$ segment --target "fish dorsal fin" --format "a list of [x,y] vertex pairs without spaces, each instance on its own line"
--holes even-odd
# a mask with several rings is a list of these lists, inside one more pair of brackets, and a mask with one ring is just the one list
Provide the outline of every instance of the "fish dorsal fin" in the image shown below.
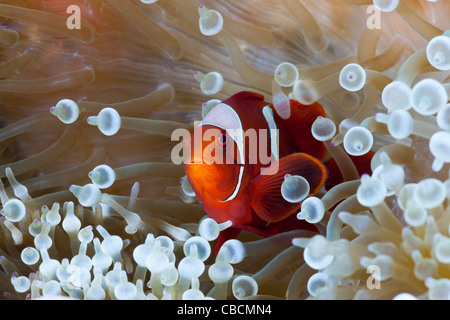
[[327,174],[324,165],[315,158],[303,153],[296,153],[282,158],[276,162],[262,174],[257,176],[252,182],[250,187],[251,197],[251,207],[259,217],[265,221],[272,222],[280,221],[297,212],[300,207],[300,203],[291,203],[285,200],[281,193],[281,186],[284,180],[286,174],[303,176],[309,182],[311,195],[317,193],[324,183]]
[[235,142],[237,146],[239,153],[240,160],[240,164],[245,164],[244,145],[244,134],[241,120],[237,112],[230,106],[224,103],[219,103],[210,111],[208,113],[200,124],[201,125],[206,125],[215,126],[222,129],[226,130],[229,135]]

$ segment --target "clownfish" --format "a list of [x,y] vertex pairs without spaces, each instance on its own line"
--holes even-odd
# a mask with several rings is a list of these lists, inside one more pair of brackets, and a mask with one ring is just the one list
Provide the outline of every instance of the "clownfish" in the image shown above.
[[[242,229],[267,237],[283,232],[298,229],[317,231],[315,226],[297,218],[301,203],[291,203],[284,199],[281,192],[281,186],[287,174],[302,176],[308,181],[311,195],[316,194],[330,177],[327,167],[322,161],[327,154],[326,147],[312,136],[311,127],[314,121],[320,116],[326,116],[321,104],[316,103],[306,106],[295,100],[290,100],[291,114],[287,119],[280,117],[272,104],[265,102],[262,95],[250,92],[240,92],[219,103],[206,114],[200,124],[190,132],[185,141],[187,154],[184,165],[187,178],[197,198],[206,213],[218,223],[232,221],[231,226],[221,232],[216,242],[215,252],[227,240],[238,236]],[[332,183],[337,184],[339,179],[334,175]]]

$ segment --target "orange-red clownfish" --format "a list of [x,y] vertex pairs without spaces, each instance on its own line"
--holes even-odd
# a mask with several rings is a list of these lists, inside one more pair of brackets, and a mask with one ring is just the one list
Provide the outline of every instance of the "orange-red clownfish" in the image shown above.
[[[235,238],[244,229],[264,236],[268,236],[296,229],[317,230],[315,226],[297,218],[301,204],[286,201],[281,194],[281,187],[286,174],[303,176],[309,183],[311,195],[315,195],[324,184],[328,175],[326,166],[318,159],[323,159],[327,152],[325,146],[311,135],[311,127],[317,117],[326,115],[322,107],[319,103],[306,106],[294,100],[290,100],[291,114],[286,120],[278,115],[273,105],[265,102],[263,96],[250,92],[240,92],[221,102],[207,113],[200,124],[187,136],[185,166],[186,176],[203,208],[208,215],[219,223],[231,221],[232,225],[220,233],[215,249],[216,253],[221,244],[231,238]],[[263,171],[269,167],[271,171]]]

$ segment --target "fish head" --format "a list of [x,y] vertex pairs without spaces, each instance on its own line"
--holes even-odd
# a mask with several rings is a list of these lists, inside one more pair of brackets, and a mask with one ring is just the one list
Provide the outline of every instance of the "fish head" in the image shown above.
[[228,133],[227,130],[209,125],[201,125],[191,131],[186,140],[186,149],[185,169],[186,175],[199,201],[203,202],[205,195],[217,201],[223,202],[228,200],[233,194],[242,179],[242,171],[238,149],[236,143]]

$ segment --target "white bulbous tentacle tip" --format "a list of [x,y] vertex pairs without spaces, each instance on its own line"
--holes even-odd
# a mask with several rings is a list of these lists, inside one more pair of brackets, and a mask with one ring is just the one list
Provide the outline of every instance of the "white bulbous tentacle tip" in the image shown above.
[[387,187],[381,180],[370,177],[368,174],[363,174],[361,177],[361,183],[357,190],[357,199],[360,204],[367,207],[373,207],[378,205],[384,200],[387,195]]
[[[316,270],[321,270],[325,268],[331,264],[335,258],[334,255],[325,253],[324,248],[316,250],[311,249],[313,245],[315,248],[320,247],[312,242],[311,240],[305,248],[303,252],[303,257],[308,266]],[[322,246],[328,245],[326,241],[323,241]]]
[[229,264],[226,260],[227,247],[222,246],[220,249],[215,262],[208,270],[208,274],[211,280],[215,283],[225,283],[229,281],[233,275],[234,271],[233,267]]
[[360,156],[365,154],[370,151],[372,147],[374,142],[372,133],[368,129],[361,126],[355,126],[348,130],[345,135],[343,141],[344,148],[347,153],[354,156]]
[[309,223],[313,224],[321,221],[325,213],[325,208],[323,202],[319,198],[315,197],[307,197],[302,203],[301,207],[301,211],[297,215],[298,220],[305,220]]
[[318,272],[310,277],[307,283],[307,289],[311,296],[315,297],[319,294],[320,290],[325,289],[326,289],[329,283],[329,275],[323,272]]
[[[146,261],[147,257],[153,249],[154,243],[154,238],[153,234],[148,234],[146,238],[145,243],[137,246],[136,247],[133,251],[133,257],[137,264],[142,267],[142,266],[146,266]],[[94,239],[94,244],[96,240],[97,239]]]
[[354,63],[350,63],[343,68],[342,69],[339,76],[339,84],[345,89],[352,92],[358,91],[364,87],[366,80],[366,73],[364,69],[358,64]]
[[414,189],[413,196],[416,203],[423,208],[427,209],[431,209],[435,208],[443,203],[446,198],[447,194],[446,187],[443,182],[435,178],[428,178],[420,181]]
[[94,126],[97,126],[102,133],[107,136],[111,136],[116,134],[119,130],[121,125],[121,118],[118,112],[114,108],[108,107],[102,109],[97,116],[91,116],[87,118],[87,123]]
[[330,119],[319,116],[314,122],[311,128],[311,131],[314,138],[319,141],[326,141],[330,140],[335,136],[336,132],[336,126],[334,122]]
[[146,266],[150,272],[158,274],[162,273],[165,270],[169,267],[169,260],[168,256],[164,253],[158,241],[155,241],[155,245],[149,255],[147,256],[146,261]]
[[449,131],[450,131],[450,103],[449,103],[442,107],[441,107],[436,116],[436,120],[439,127],[444,130]]
[[[188,251],[189,255],[182,259],[178,265],[178,271],[181,278],[189,280],[199,277],[203,272],[205,268],[203,261],[199,257],[197,247],[195,243],[191,243],[188,248],[189,252]],[[186,247],[186,243],[184,247]]]
[[126,271],[121,271],[119,284],[114,288],[114,296],[119,300],[133,300],[136,296],[137,292],[136,285],[133,283],[128,281]]
[[83,186],[73,185],[72,184],[69,188],[69,192],[70,191],[77,197],[78,201],[82,206],[87,207],[91,207],[99,203],[102,197],[102,194],[100,190],[96,185],[92,184],[87,184]]
[[93,226],[89,225],[85,227],[78,232],[78,238],[81,243],[85,242],[88,243],[92,241],[94,237],[93,228]]
[[[182,300],[204,300],[204,295],[201,291],[196,288],[191,284],[191,289],[189,289],[184,292],[182,296]],[[192,282],[194,282],[194,279],[192,279]]]
[[381,11],[386,12],[390,12],[394,11],[397,7],[399,3],[399,0],[373,0],[374,5]]
[[419,206],[416,206],[412,205],[405,208],[404,213],[404,218],[407,224],[408,223],[410,226],[415,227],[419,227],[425,224],[428,216],[427,210]]
[[[175,245],[172,239],[167,236],[158,236],[154,241],[159,243],[159,244],[163,250],[173,251],[175,246]],[[150,236],[149,241],[152,241],[151,238]]]
[[123,240],[120,236],[114,235],[110,235],[105,228],[100,225],[96,225],[96,229],[100,234],[103,238],[103,241],[102,241],[100,246],[103,252],[107,254],[113,258],[113,261],[119,255],[123,247]]
[[309,182],[303,177],[298,175],[294,175],[286,174],[284,178],[285,178],[281,186],[281,194],[285,200],[291,203],[298,203],[305,199],[309,195],[310,189]]
[[403,167],[400,165],[392,164],[390,158],[386,152],[381,152],[373,162],[374,166],[376,166],[372,174],[372,178],[378,179],[383,182],[386,186],[388,191],[387,196],[391,196],[395,193],[400,191],[404,184],[405,174]]
[[292,63],[286,62],[282,62],[284,63],[279,64],[275,70],[274,75],[275,81],[282,87],[290,87],[294,85],[297,80],[298,80],[299,76],[298,68],[294,65]]
[[103,164],[96,167],[89,173],[89,177],[94,185],[101,189],[105,189],[111,186],[115,182],[116,176],[114,169],[113,170],[110,166]]
[[226,254],[225,259],[228,263],[233,264],[235,264],[241,262],[245,257],[247,253],[245,248],[242,242],[236,239],[230,239],[232,240],[228,240],[221,246],[226,248]]
[[50,211],[49,210],[45,217],[46,221],[50,223],[52,226],[56,226],[61,220],[61,216],[59,213],[60,206],[59,203],[55,202],[52,207]]
[[[404,139],[408,137],[413,131],[414,127],[414,121],[411,115],[408,111],[402,110],[394,110],[388,117],[387,126],[388,130],[392,137],[399,139]],[[378,121],[381,122],[383,121]]]
[[213,36],[217,34],[222,30],[223,24],[223,17],[218,11],[214,10],[210,10],[203,5],[199,6],[198,10],[200,18],[199,19],[199,27],[202,34],[206,36]]
[[81,227],[81,222],[79,218],[75,215],[74,206],[73,202],[69,202],[67,206],[66,213],[66,214],[62,223],[62,226],[65,231],[69,234],[76,235],[79,231]]
[[249,276],[244,275],[240,275],[233,280],[232,287],[232,291],[234,296],[238,299],[242,299],[256,295],[258,291],[258,285],[256,281],[256,280]]
[[432,115],[436,114],[439,110],[447,104],[448,100],[447,92],[444,86],[438,81],[431,78],[427,78],[422,80],[415,84],[412,90],[411,101],[413,109],[418,113],[422,115]]
[[216,72],[210,72],[204,75],[201,71],[197,71],[193,73],[195,78],[200,84],[200,88],[205,95],[213,95],[221,91],[224,85],[224,81],[223,77],[220,73]]
[[148,4],[152,4],[157,2],[159,0],[139,0],[143,3]]
[[445,35],[439,35],[430,40],[426,48],[426,55],[429,62],[432,66],[439,70],[450,70],[450,37]]
[[440,240],[438,240],[436,245],[434,247],[434,254],[437,260],[441,263],[445,264],[449,264],[450,262],[450,239],[447,237],[442,236]]
[[305,105],[309,105],[312,104],[317,101],[320,97],[320,96],[316,89],[315,84],[312,80],[308,80],[300,79],[295,82],[292,93],[294,99]]
[[178,275],[179,277],[178,271],[174,265],[174,263],[170,263],[168,267],[161,273],[161,283],[166,286],[170,286],[175,285],[178,280]]
[[232,225],[232,222],[229,220],[223,223],[218,223],[214,220],[210,218],[205,218],[200,222],[199,226],[198,231],[201,237],[202,237],[209,241],[214,241],[219,235],[219,233]]
[[432,170],[436,172],[440,171],[445,163],[450,163],[450,133],[446,131],[439,131],[432,135],[429,141],[429,146],[431,154],[435,157],[432,166]]
[[[195,256],[202,261],[204,261],[210,256],[211,252],[211,247],[207,240],[204,238],[200,236],[193,236],[184,243],[183,249],[186,256],[190,256],[194,255]],[[191,250],[195,249],[195,252]]]
[[29,278],[24,276],[20,276],[14,275],[11,278],[11,283],[14,287],[15,290],[20,293],[24,293],[28,291],[29,290],[31,286],[31,282]]
[[3,205],[3,209],[1,211],[0,209],[0,214],[2,215],[8,220],[12,222],[16,222],[20,221],[25,217],[26,211],[27,210],[25,204],[21,201],[17,199],[13,198],[11,198]]
[[21,253],[21,258],[22,262],[28,265],[32,265],[36,264],[39,261],[40,257],[39,251],[33,247],[27,247],[23,249]]
[[138,228],[134,226],[126,225],[124,229],[126,233],[132,235],[137,233],[138,229]]
[[408,85],[401,81],[393,81],[384,87],[383,91],[381,96],[383,105],[389,110],[407,110],[411,108],[412,104],[411,95],[412,97],[412,89]]
[[50,108],[50,112],[59,118],[62,122],[66,124],[70,124],[76,121],[78,118],[80,112],[77,103],[72,100],[68,99],[62,99],[54,106]]

